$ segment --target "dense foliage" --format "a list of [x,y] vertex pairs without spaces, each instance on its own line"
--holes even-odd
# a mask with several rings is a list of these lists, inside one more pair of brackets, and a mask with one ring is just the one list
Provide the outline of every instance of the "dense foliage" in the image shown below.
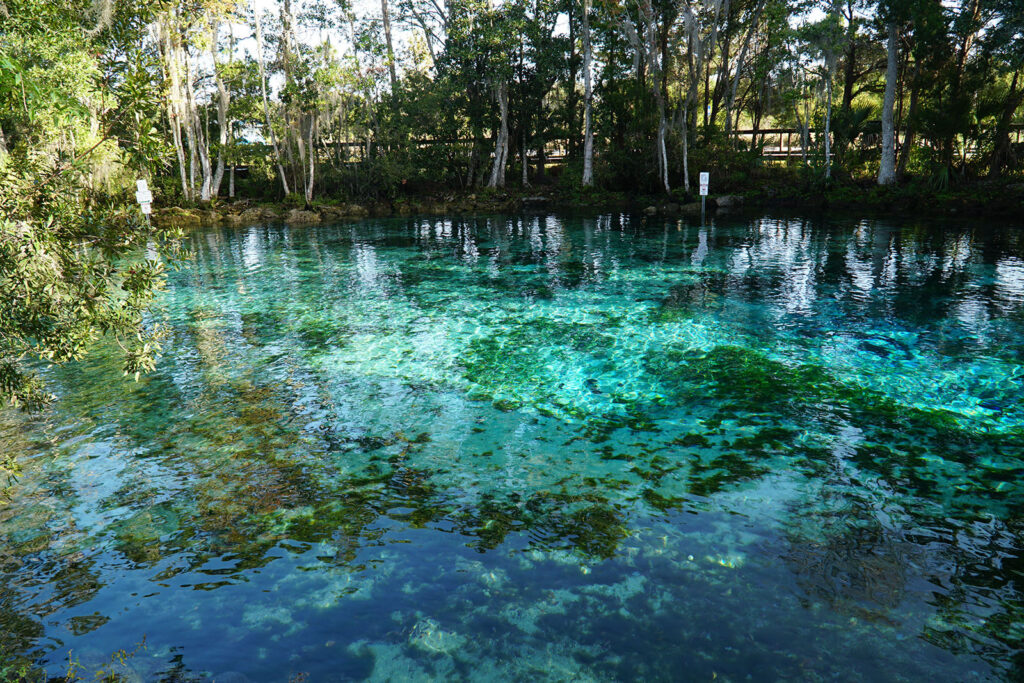
[[[47,82],[72,90],[101,83],[104,96],[85,105],[118,139],[109,146],[126,168],[156,171],[159,199],[169,203],[207,202],[223,196],[294,200],[356,199],[555,182],[572,191],[584,183],[622,192],[688,192],[698,170],[712,170],[722,189],[769,178],[768,160],[785,156],[784,177],[840,183],[870,178],[887,185],[914,175],[938,189],[973,178],[1018,172],[1024,159],[1018,134],[1024,91],[1024,8],[1017,0],[640,0],[634,3],[562,0],[384,0],[361,15],[348,0],[96,0],[89,7],[6,0],[1,94],[7,114],[0,115],[0,146],[19,135],[19,53],[54,60],[57,68],[38,73],[40,92],[57,92]],[[71,114],[80,98],[36,100],[37,115],[53,124]],[[554,167],[546,156],[562,150],[568,163]],[[45,32],[40,24],[62,24],[66,30]]]
[[145,321],[145,310],[163,281],[164,257],[175,244],[173,231],[153,229],[136,210],[125,209],[124,188],[143,168],[138,163],[139,154],[160,145],[140,81],[144,74],[132,70],[137,58],[123,48],[133,40],[128,31],[118,38],[111,29],[101,38],[87,3],[9,2],[0,5],[3,21],[0,33],[0,145],[0,400],[18,406],[37,408],[49,398],[35,371],[48,364],[82,357],[95,339],[106,334],[123,349],[125,374],[136,375],[152,367],[161,331]]

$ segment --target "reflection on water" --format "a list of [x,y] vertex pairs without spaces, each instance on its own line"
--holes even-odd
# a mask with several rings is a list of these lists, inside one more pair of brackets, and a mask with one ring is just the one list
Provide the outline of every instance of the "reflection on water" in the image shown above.
[[9,665],[31,660],[62,674],[69,657],[93,668],[146,637],[146,646],[117,670],[130,679],[282,680],[304,673],[312,679],[621,679],[658,678],[903,680],[988,678],[1024,665],[1022,504],[1024,492],[1024,233],[957,226],[763,219],[705,226],[604,216],[591,219],[526,217],[374,221],[298,230],[275,226],[197,233],[194,260],[175,274],[156,316],[173,330],[157,371],[137,384],[122,382],[111,352],[48,374],[62,399],[46,416],[0,415],[0,440],[26,469],[0,513],[0,655]]

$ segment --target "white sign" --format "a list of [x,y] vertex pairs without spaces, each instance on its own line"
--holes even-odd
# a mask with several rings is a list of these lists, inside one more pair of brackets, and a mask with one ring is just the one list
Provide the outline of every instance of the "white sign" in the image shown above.
[[151,192],[148,187],[146,180],[142,179],[137,181],[137,187],[136,198],[139,204],[144,206],[143,211],[145,214],[150,212],[145,210],[145,206],[151,203],[153,198]]
[[700,196],[708,196],[709,178],[709,172],[701,172],[699,175],[699,184],[700,188],[699,192]]

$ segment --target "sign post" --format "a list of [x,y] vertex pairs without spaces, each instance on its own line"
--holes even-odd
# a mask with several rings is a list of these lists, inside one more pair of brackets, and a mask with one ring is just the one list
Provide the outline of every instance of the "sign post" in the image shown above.
[[145,179],[139,179],[137,182],[137,186],[136,199],[140,206],[141,212],[148,217],[151,212],[152,194]]
[[699,193],[701,197],[701,213],[702,223],[704,222],[705,208],[709,185],[709,172],[700,172],[699,177]]

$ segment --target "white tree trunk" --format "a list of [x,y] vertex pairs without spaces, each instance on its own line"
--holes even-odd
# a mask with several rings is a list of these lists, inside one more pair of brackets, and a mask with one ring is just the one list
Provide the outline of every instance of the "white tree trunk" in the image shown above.
[[880,168],[877,181],[879,185],[891,185],[895,180],[895,141],[894,108],[896,93],[896,82],[898,77],[897,62],[898,38],[897,27],[894,21],[887,25],[888,32],[887,51],[887,65],[882,114],[882,147]]
[[663,64],[658,50],[657,33],[657,22],[652,5],[651,0],[642,0],[641,7],[644,26],[645,51],[647,56],[648,74],[651,84],[651,91],[657,105],[659,117],[656,141],[656,159],[658,167],[658,175],[665,193],[670,193],[666,141],[667,131],[666,108],[665,98],[661,86]]
[[[308,184],[305,142],[303,135],[303,115],[292,102],[292,106],[285,104],[282,110],[286,127],[284,143],[285,153],[289,161],[289,167],[297,193],[301,185],[304,194]],[[291,0],[283,0],[281,13],[282,27],[280,60],[284,73],[286,85],[294,86],[296,82],[294,75],[298,41],[295,31],[296,21]],[[298,158],[297,163],[292,150],[297,150]]]
[[290,190],[286,175],[281,161],[281,157],[275,133],[271,123],[269,103],[268,99],[263,48],[263,38],[261,22],[258,7],[254,7],[254,17],[257,57],[265,121],[271,142],[279,175],[285,195],[289,194]]
[[[685,2],[682,7],[685,27],[687,35],[687,71],[688,81],[687,92],[683,99],[683,115],[680,129],[682,141],[684,191],[689,194],[691,187],[688,158],[689,136],[689,111],[697,105],[699,75],[703,69],[704,60],[710,37],[706,41],[700,37],[700,26],[689,2]],[[720,4],[720,0],[716,7],[716,19]]]
[[381,0],[382,14],[386,46],[386,59],[389,71],[390,84],[393,92],[397,84],[395,60],[392,38],[391,24],[388,0]]
[[171,37],[176,33],[169,13],[163,16],[158,28],[165,66],[165,74],[168,81],[167,113],[178,164],[183,197],[187,202],[192,200],[191,186],[188,179],[185,154],[185,146],[182,136],[182,102],[179,68],[177,57],[177,50]]
[[592,77],[592,53],[591,48],[589,14],[591,6],[591,0],[584,0],[584,6],[582,18],[583,26],[583,55],[584,85],[585,89],[584,98],[585,107],[584,118],[584,148],[582,186],[587,187],[593,186],[593,139],[592,104],[593,100]]
[[199,170],[201,172],[200,201],[209,202],[212,183],[212,169],[209,156],[208,142],[196,102],[194,90],[191,66],[186,52],[185,59],[185,78],[187,102],[188,109],[193,131],[190,141],[190,145],[199,161]]
[[825,166],[825,179],[831,178],[831,151],[830,128],[832,108],[832,92],[831,73],[827,77],[826,88],[827,98],[826,115],[824,129],[824,144]]
[[659,170],[661,177],[663,188],[666,193],[671,192],[668,171],[668,165],[666,143],[667,124],[663,102],[660,108],[660,119],[658,133],[658,158],[660,167]]
[[313,201],[315,170],[315,154],[314,141],[317,131],[317,119],[314,113],[311,118],[309,126],[308,145],[308,168],[306,177],[305,196],[306,203],[309,204]]
[[505,169],[508,146],[508,106],[507,83],[502,83],[498,89],[497,96],[501,120],[499,133],[496,141],[494,162],[488,186],[492,188],[505,186]]
[[175,38],[177,34],[176,23],[171,11],[163,14],[158,22],[157,29],[164,65],[165,78],[168,82],[167,113],[178,164],[183,197],[187,201],[192,201],[192,190],[186,165],[185,142],[182,131],[183,123],[187,125],[181,83],[179,52]]
[[810,117],[809,106],[803,81],[801,79],[801,97],[804,115],[802,120],[800,116],[799,109],[794,105],[796,116],[801,128],[801,163],[805,168],[808,162],[807,155],[810,144],[810,136],[809,132],[810,122]]
[[218,24],[210,23],[210,51],[213,68],[213,72],[218,92],[217,107],[219,135],[219,144],[216,168],[212,181],[211,196],[216,198],[219,194],[225,171],[225,151],[228,145],[229,131],[228,111],[230,100],[230,94],[221,76],[217,56]]

